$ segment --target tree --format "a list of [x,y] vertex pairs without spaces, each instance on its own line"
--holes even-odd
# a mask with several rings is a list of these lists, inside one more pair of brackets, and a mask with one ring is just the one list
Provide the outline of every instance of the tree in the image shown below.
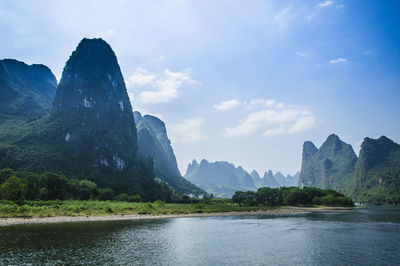
[[97,186],[94,182],[84,179],[79,182],[79,199],[82,200],[88,200],[95,197],[95,196],[97,192]]
[[65,189],[67,182],[67,180],[65,176],[60,175],[53,173],[48,172],[41,175],[41,178],[44,185],[44,187],[46,187],[48,191],[48,198],[49,200],[53,200],[60,199],[60,200],[64,199],[65,193]]
[[98,198],[101,200],[112,200],[114,198],[115,192],[113,189],[109,188],[99,188],[97,192],[98,194]]
[[311,204],[312,202],[312,200],[308,194],[307,191],[304,191],[298,188],[294,188],[289,190],[285,193],[284,202],[285,205],[302,205]]
[[13,170],[8,168],[4,169],[1,169],[0,172],[0,184],[7,180],[10,177],[14,174]]
[[141,196],[138,194],[134,194],[136,195],[132,195],[128,196],[126,200],[129,202],[140,202],[141,200]]
[[256,206],[257,204],[255,193],[252,191],[246,191],[245,194],[245,199],[244,204],[247,206]]
[[232,197],[232,200],[235,204],[236,202],[239,206],[241,205],[245,202],[246,196],[245,192],[241,191],[236,191]]
[[74,199],[79,199],[80,184],[80,180],[76,179],[69,179],[67,183],[66,192],[67,194],[67,198]]
[[26,199],[26,195],[28,190],[28,186],[22,179],[15,176],[11,176],[1,185],[0,190],[0,194],[3,199],[14,201],[22,201]]
[[39,195],[40,185],[40,177],[38,174],[30,172],[15,172],[16,176],[24,180],[28,187],[28,189],[26,197],[27,200],[33,200],[37,199]]
[[48,200],[48,191],[46,187],[42,187],[39,191],[38,199],[39,198],[41,200]]
[[118,201],[127,201],[128,199],[128,194],[124,193],[119,194],[118,196],[116,196],[115,200]]

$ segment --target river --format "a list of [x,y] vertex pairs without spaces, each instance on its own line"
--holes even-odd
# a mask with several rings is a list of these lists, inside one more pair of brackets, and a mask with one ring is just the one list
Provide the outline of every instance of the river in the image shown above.
[[179,218],[138,221],[114,221],[44,224],[17,225],[0,228],[0,265],[21,265],[25,264],[46,265],[80,265],[118,264],[125,265],[355,265],[400,265],[400,208],[364,208],[346,212],[333,212],[290,215],[268,215],[213,217]]

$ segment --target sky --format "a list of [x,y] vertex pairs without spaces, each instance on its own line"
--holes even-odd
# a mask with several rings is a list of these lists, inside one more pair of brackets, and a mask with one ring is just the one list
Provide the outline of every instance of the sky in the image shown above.
[[144,114],[155,115],[164,121],[182,174],[193,159],[222,160],[231,162],[249,171],[256,170],[262,175],[267,170],[291,175],[300,170],[303,141],[311,140],[318,148],[330,134],[335,133],[344,141],[352,145],[357,155],[364,137],[374,138],[384,135],[400,143],[400,1],[374,1],[370,0],[264,1],[251,0],[247,1],[180,1],[125,1],[121,0],[105,1],[52,1],[0,0],[0,58],[14,58],[30,64],[39,63],[47,65],[59,80],[65,63],[82,38],[102,38],[108,42],[116,53],[125,81],[133,108]]

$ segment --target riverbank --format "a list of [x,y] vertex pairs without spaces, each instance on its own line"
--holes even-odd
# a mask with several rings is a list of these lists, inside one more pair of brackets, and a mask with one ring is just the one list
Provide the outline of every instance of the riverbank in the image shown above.
[[214,212],[206,213],[192,213],[170,214],[139,214],[117,215],[87,216],[66,216],[44,217],[32,217],[24,218],[20,217],[12,218],[0,218],[0,226],[7,226],[23,224],[33,224],[56,223],[82,222],[103,221],[135,220],[167,219],[171,218],[194,217],[205,217],[228,216],[266,215],[284,215],[305,214],[313,212],[326,212],[349,211],[355,208],[341,207],[283,207],[269,210],[247,211]]

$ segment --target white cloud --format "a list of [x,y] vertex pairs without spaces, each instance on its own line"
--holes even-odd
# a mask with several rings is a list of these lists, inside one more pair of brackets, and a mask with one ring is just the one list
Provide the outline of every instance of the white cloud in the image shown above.
[[185,119],[182,123],[178,124],[167,125],[169,134],[171,138],[173,143],[183,143],[194,142],[204,140],[208,138],[201,132],[201,126],[205,123],[205,119],[200,117],[194,117],[189,119]]
[[103,36],[108,37],[112,36],[116,34],[116,31],[114,29],[110,29],[108,30],[102,34]]
[[236,126],[227,128],[226,133],[231,136],[249,135],[261,130],[263,131],[263,136],[279,135],[286,134],[292,134],[304,131],[314,126],[316,120],[314,116],[311,112],[302,110],[298,108],[287,106],[281,103],[280,103],[272,107],[251,113]]
[[292,11],[292,6],[287,6],[279,12],[274,16],[274,22],[278,24],[280,29],[283,29],[287,27],[294,18],[295,17]]
[[[326,8],[333,6],[334,2],[335,1],[330,0],[326,0],[326,1],[320,3],[315,6],[313,12],[309,15],[307,16],[308,20],[312,20],[313,18],[319,14],[319,12]],[[341,7],[341,5],[335,5],[336,9],[340,9]]]
[[162,115],[158,113],[154,113],[147,110],[138,106],[135,106],[135,107],[134,111],[138,111],[142,116],[147,115],[151,115],[156,117],[162,120],[164,119],[163,115]]
[[318,4],[318,7],[327,7],[333,5],[333,1],[329,0],[325,0],[327,1]]
[[369,50],[365,50],[363,53],[363,54],[371,56],[373,56],[377,54],[376,50],[370,49]]
[[217,110],[222,111],[232,110],[242,106],[248,109],[252,109],[262,107],[270,107],[274,106],[279,108],[283,107],[283,103],[276,103],[276,101],[272,99],[271,99],[254,98],[249,101],[240,101],[236,99],[226,100],[227,101],[222,101],[218,104],[216,104],[212,107]]
[[301,57],[306,57],[309,55],[304,51],[297,51],[295,54],[296,56]]
[[138,90],[137,94],[138,94],[137,100],[143,103],[155,104],[160,103],[165,103],[170,101],[180,96],[179,88],[184,84],[190,84],[197,83],[197,81],[191,79],[190,73],[190,69],[187,69],[181,72],[175,72],[165,69],[161,77],[146,70],[141,68],[138,68],[134,75],[131,76],[127,81],[127,85],[129,85],[130,89],[130,94],[132,94],[131,89]]
[[127,83],[128,84],[130,85],[143,86],[147,84],[151,84],[156,77],[154,74],[150,74],[146,69],[141,68],[137,68],[135,74],[128,78]]
[[335,64],[346,63],[347,61],[347,59],[345,58],[336,58],[338,59],[333,59],[328,62],[331,64]]
[[223,101],[219,104],[214,105],[214,108],[217,110],[222,111],[231,110],[236,108],[241,104],[238,100],[234,99],[231,100]]
[[265,99],[255,98],[257,99],[252,99],[250,102],[250,106],[263,105],[268,107],[271,106],[275,105],[276,101],[272,99]]

